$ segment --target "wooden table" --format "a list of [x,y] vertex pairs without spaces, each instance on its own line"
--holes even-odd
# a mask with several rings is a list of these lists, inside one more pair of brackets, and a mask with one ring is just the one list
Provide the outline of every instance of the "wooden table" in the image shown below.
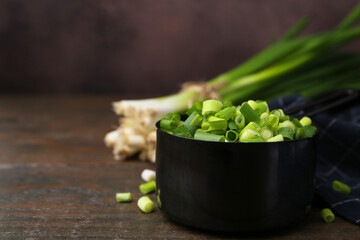
[[[136,201],[141,195],[138,190],[138,185],[142,183],[140,176],[141,171],[146,168],[154,169],[155,165],[145,162],[141,162],[136,159],[119,163],[112,159],[111,151],[103,145],[103,135],[117,123],[117,119],[111,109],[111,102],[121,97],[101,96],[0,96],[0,239],[69,239],[73,238],[104,239],[227,239],[235,238],[240,239],[360,239],[360,228],[337,217],[333,224],[324,224],[319,216],[319,208],[315,208],[301,225],[284,231],[249,234],[228,234],[196,230],[179,225],[169,220],[157,208],[152,214],[142,214],[137,207]],[[119,204],[115,201],[115,192],[132,191],[134,202]]]

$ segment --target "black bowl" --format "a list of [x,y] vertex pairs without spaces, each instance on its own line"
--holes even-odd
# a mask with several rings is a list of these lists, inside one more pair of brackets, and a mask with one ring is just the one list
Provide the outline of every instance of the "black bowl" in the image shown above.
[[211,142],[178,137],[161,131],[157,122],[156,181],[162,211],[171,219],[183,224],[198,228],[219,231],[233,231],[238,232],[267,230],[285,227],[300,222],[305,216],[314,194],[314,186],[316,151],[315,143],[317,135],[313,137],[290,141],[267,143],[245,143]]

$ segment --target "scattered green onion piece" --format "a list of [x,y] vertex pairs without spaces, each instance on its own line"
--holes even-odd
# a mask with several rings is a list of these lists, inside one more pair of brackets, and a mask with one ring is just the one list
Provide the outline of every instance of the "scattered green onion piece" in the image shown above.
[[[231,130],[238,130],[237,126],[234,121],[235,120],[229,120],[228,123],[228,128]],[[244,123],[245,125],[245,122]]]
[[234,121],[236,126],[237,126],[237,129],[240,130],[244,128],[245,126],[245,120],[244,116],[240,113],[236,114]]
[[125,192],[127,193],[116,193],[116,198],[117,202],[121,203],[124,202],[131,202],[131,193],[129,192]]
[[282,135],[280,134],[277,135],[267,140],[267,142],[279,142],[284,141],[284,139]]
[[312,126],[305,126],[301,127],[303,128],[305,133],[305,137],[311,137],[316,133],[317,129],[317,128],[311,125]]
[[300,121],[300,122],[302,125],[303,126],[308,126],[312,124],[312,120],[308,117],[304,116],[306,117],[303,117]]
[[166,130],[170,131],[171,130],[177,126],[177,123],[175,121],[167,119],[162,119],[160,122],[160,126],[162,130]]
[[226,121],[230,119],[235,113],[236,111],[236,109],[233,105],[232,107],[228,107],[221,110],[215,114],[215,117],[217,117],[225,119]]
[[258,115],[257,114],[247,102],[244,102],[240,109],[240,111],[243,115],[245,118],[247,122],[252,122],[259,123],[260,119]]
[[149,213],[153,211],[155,206],[151,199],[148,196],[144,196],[142,197],[138,200],[137,204],[141,211],[145,213]]
[[274,134],[272,130],[266,127],[264,128],[260,131],[260,134],[263,139],[263,140],[267,141],[268,139],[272,138]]
[[207,141],[224,142],[225,142],[225,137],[221,135],[219,135],[213,134],[201,131],[197,130],[194,136],[194,140],[195,139]]
[[227,141],[230,142],[236,142],[238,140],[239,136],[238,132],[234,130],[229,130],[227,131],[225,136]]
[[294,132],[292,128],[288,127],[282,127],[278,129],[277,133],[282,135],[285,140],[293,140]]
[[292,129],[294,133],[296,129],[296,128],[295,124],[288,120],[284,120],[286,121],[279,123],[278,128],[283,128],[288,127]]
[[139,188],[139,189],[143,194],[147,194],[155,191],[156,187],[156,183],[155,181],[151,181],[140,185]]
[[260,133],[249,128],[246,129],[245,128],[241,134],[240,138],[240,142],[245,142],[250,140],[251,139],[257,139],[261,138],[261,137]]
[[334,190],[343,194],[349,195],[351,192],[351,188],[347,185],[337,180],[334,180],[332,184],[332,187]]
[[202,122],[203,119],[197,111],[199,110],[194,110],[196,111],[193,111],[189,117],[184,121],[184,124],[188,124],[196,126],[199,126]]
[[220,101],[216,100],[207,100],[203,102],[202,115],[206,116],[207,115],[210,113],[215,113],[221,110],[223,106],[223,105]]
[[224,132],[227,128],[227,121],[225,119],[212,116],[208,119],[209,124],[209,128],[206,130],[210,132],[212,131],[223,130]]
[[332,211],[328,208],[325,208],[321,210],[321,216],[323,220],[327,223],[330,223],[334,221],[335,220],[335,216]]

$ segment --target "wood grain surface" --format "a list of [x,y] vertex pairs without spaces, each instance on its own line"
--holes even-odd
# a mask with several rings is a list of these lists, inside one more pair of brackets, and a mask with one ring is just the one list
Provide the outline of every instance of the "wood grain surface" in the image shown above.
[[[112,160],[111,151],[103,145],[103,135],[118,121],[111,110],[110,102],[121,97],[105,96],[0,96],[0,239],[169,239],[337,239],[360,239],[360,228],[337,217],[333,224],[324,224],[319,215],[319,207],[315,206],[304,222],[298,226],[283,231],[248,234],[229,234],[197,230],[174,223],[165,217],[157,207],[152,214],[142,214],[137,207],[136,200],[142,196],[137,187],[142,183],[140,176],[141,171],[146,168],[155,169],[153,164],[141,162],[135,158],[124,163]],[[133,202],[120,204],[115,201],[115,192],[133,192]],[[155,201],[155,195],[149,196]]]

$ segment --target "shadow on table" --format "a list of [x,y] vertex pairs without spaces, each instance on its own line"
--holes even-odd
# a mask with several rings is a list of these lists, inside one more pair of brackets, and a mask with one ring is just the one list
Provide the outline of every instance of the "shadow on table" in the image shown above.
[[303,232],[306,227],[309,226],[311,217],[307,216],[302,222],[295,225],[273,230],[260,231],[254,232],[225,232],[205,230],[183,225],[166,217],[169,221],[179,226],[181,226],[187,230],[189,230],[193,233],[199,235],[203,235],[205,238],[208,237],[223,239],[231,239],[235,238],[237,239],[241,238],[254,239],[266,239],[273,238],[277,239],[280,238],[297,233]]

